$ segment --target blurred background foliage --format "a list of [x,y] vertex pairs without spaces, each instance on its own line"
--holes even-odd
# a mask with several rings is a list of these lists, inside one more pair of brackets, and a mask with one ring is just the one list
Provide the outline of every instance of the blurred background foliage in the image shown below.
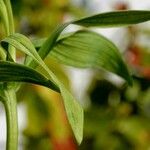
[[[123,55],[133,75],[133,86],[131,87],[119,85],[116,79],[112,82],[106,78],[105,74],[95,73],[91,80],[90,78],[91,83],[86,92],[89,101],[90,99],[90,104],[85,109],[84,138],[82,144],[78,147],[75,141],[66,118],[66,116],[60,95],[43,87],[32,85],[23,85],[21,90],[18,93],[18,102],[22,103],[26,106],[27,118],[23,118],[28,122],[23,132],[24,138],[22,144],[24,150],[78,150],[131,150],[129,149],[137,150],[150,150],[150,46],[147,41],[150,39],[150,30],[147,28],[142,26],[125,28],[127,34],[124,39],[128,38],[128,42],[123,52]],[[34,38],[44,37],[49,35],[57,25],[67,20],[78,18],[92,13],[87,8],[89,1],[87,0],[80,0],[80,5],[74,5],[73,1],[65,0],[12,0],[13,9],[15,17],[16,31]],[[70,90],[72,89],[69,78],[70,75],[66,73],[66,68],[53,60],[47,59],[45,60],[48,65],[67,86]],[[112,9],[116,10],[129,9],[128,3],[117,2],[113,4]],[[3,36],[3,29],[0,32],[1,39]],[[18,60],[23,58],[18,53]],[[41,71],[41,68],[37,68]]]

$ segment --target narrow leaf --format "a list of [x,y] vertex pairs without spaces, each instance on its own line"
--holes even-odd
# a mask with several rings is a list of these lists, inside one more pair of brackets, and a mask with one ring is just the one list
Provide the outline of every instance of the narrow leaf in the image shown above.
[[44,58],[46,55],[47,57],[48,52],[49,54],[49,49],[51,49],[54,45],[57,39],[60,34],[64,29],[65,28],[70,24],[68,23],[64,23],[66,24],[63,24],[56,28],[50,37],[44,42],[42,46],[38,52],[41,57]]
[[67,116],[72,129],[76,139],[79,144],[81,143],[83,135],[83,110],[76,100],[74,98],[65,87],[58,79],[52,71],[50,70],[49,69],[38,54],[36,50],[28,38],[20,34],[14,34],[4,39],[1,43],[3,47],[6,47],[6,44],[11,44],[11,45],[25,53],[34,59],[39,65],[45,69],[49,75],[50,79],[60,88],[61,94],[63,98]]
[[138,10],[128,10],[124,11],[119,11],[109,12],[103,13],[88,17],[83,18],[76,21],[71,22],[74,24],[75,24],[87,27],[95,27],[93,26],[102,27],[111,27],[126,26],[141,23],[150,20],[150,11]]
[[[39,54],[41,58],[45,58],[53,47],[57,39],[61,33],[70,23],[65,23],[57,27],[56,28],[51,35],[51,36],[48,37],[44,42],[40,48],[38,52],[38,54]],[[27,57],[25,63],[26,65],[30,65],[33,69],[34,68],[38,65],[33,61],[31,61],[33,60]]]
[[25,82],[41,85],[45,86],[56,91],[59,91],[59,89],[49,80],[41,74],[38,72],[30,68],[23,65],[22,65],[15,63],[3,61],[0,61],[0,82]]

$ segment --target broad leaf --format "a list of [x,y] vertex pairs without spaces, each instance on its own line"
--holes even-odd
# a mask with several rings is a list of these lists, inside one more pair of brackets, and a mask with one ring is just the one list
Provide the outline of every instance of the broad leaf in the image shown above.
[[[54,30],[54,31],[44,43],[38,53],[43,60],[52,49],[58,38],[63,30],[70,24],[74,24],[83,26],[88,27],[96,27],[94,26],[101,27],[118,27],[131,25],[144,22],[150,20],[150,11],[140,10],[129,10],[125,11],[119,11],[102,13],[88,17],[83,18],[78,20],[69,22],[61,25]],[[34,67],[36,66],[34,62],[30,63],[30,66]],[[28,61],[31,62],[31,61],[32,60]],[[40,44],[39,42],[39,44],[38,47]],[[42,42],[41,40],[40,42]]]
[[96,26],[101,27],[113,27],[126,26],[135,24],[143,22],[148,21],[150,20],[150,11],[134,10],[129,10],[125,11],[122,11],[108,12],[95,15],[88,17],[83,18],[76,21],[74,21],[71,23],[87,27],[92,27]]
[[0,61],[0,82],[25,82],[41,85],[45,86],[56,91],[59,91],[59,89],[49,80],[41,74],[38,72],[30,68],[23,65],[22,65],[15,63],[3,61]]
[[[75,33],[70,36],[63,38],[57,41],[54,47],[51,51],[50,56],[54,58],[58,61],[67,65],[70,65],[75,67],[86,68],[102,68],[109,71],[114,73],[122,77],[123,78],[130,84],[132,83],[132,80],[127,68],[125,64],[122,59],[118,49],[113,43],[101,35],[94,32],[82,30]],[[34,43],[34,44],[38,43],[35,47],[39,47],[39,42]]]
[[1,44],[4,48],[8,43],[10,44],[16,48],[22,51],[31,57],[41,66],[46,70],[49,75],[50,78],[59,88],[64,101],[64,104],[69,122],[74,133],[76,139],[79,144],[81,143],[83,135],[83,110],[76,100],[74,98],[65,87],[57,78],[54,73],[50,71],[36,51],[36,50],[32,44],[29,39],[24,36],[20,34],[16,34],[12,35],[3,40]]

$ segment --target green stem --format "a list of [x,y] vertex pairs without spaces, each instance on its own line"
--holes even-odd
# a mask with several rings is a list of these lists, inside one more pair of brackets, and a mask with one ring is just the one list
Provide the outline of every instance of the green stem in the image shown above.
[[[14,25],[13,14],[11,5],[10,0],[4,0],[4,4],[5,2],[7,12],[9,24],[9,34],[6,36],[13,34],[15,32]],[[9,48],[9,52],[14,61],[16,60],[16,51],[14,47],[10,46]]]
[[17,106],[16,97],[15,93],[13,89],[9,89],[5,91],[5,95],[6,99],[4,102],[4,104],[6,112],[7,128],[7,144],[6,149],[9,150],[17,150],[18,144],[18,127]]
[[[5,98],[3,102],[5,107],[6,114],[7,126],[7,142],[6,149],[9,150],[17,150],[18,148],[18,125],[17,108],[16,94],[15,92],[12,88],[12,84],[9,83],[8,85],[6,82],[6,86],[4,92]],[[15,32],[14,25],[13,14],[11,5],[10,0],[2,0],[0,3],[1,5],[0,10],[1,8],[0,12],[3,18],[3,21],[5,29],[6,35],[8,36],[14,33]],[[14,47],[13,46],[9,46],[9,53],[14,61],[16,61],[16,51]],[[4,55],[1,50],[1,55],[3,59],[6,59],[5,55]],[[11,89],[9,89],[9,86],[11,86]]]
[[14,33],[14,25],[13,14],[11,5],[10,0],[4,0],[6,7],[8,16],[9,24],[9,30],[10,34]]
[[8,34],[9,36],[9,24],[7,11],[6,6],[3,0],[0,0],[0,14],[2,19],[3,25],[4,23],[4,28],[7,36]]

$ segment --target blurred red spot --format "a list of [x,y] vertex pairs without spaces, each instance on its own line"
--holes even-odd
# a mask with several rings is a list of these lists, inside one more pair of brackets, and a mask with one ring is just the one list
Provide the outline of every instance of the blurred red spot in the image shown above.
[[128,9],[128,5],[127,4],[122,2],[119,2],[114,6],[115,10],[124,10]]
[[150,79],[150,68],[148,67],[149,68],[146,67],[142,69],[142,72],[143,76]]
[[53,150],[77,150],[77,147],[73,139],[74,138],[69,137],[71,138],[63,139],[65,140],[55,139],[53,141]]
[[133,65],[140,65],[140,59],[141,61],[140,56],[140,49],[136,46],[131,46],[130,48],[129,46],[127,53],[126,54],[126,58],[129,63]]

